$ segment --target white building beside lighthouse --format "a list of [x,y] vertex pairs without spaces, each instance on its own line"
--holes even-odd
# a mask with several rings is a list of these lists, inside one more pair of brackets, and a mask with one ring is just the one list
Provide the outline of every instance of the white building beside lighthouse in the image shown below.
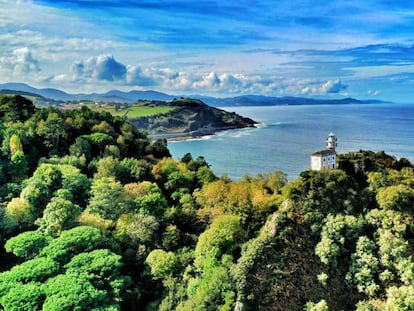
[[337,168],[336,167],[336,152],[335,148],[337,147],[337,140],[336,136],[332,133],[330,133],[326,141],[327,149],[315,152],[311,154],[311,170],[333,169]]

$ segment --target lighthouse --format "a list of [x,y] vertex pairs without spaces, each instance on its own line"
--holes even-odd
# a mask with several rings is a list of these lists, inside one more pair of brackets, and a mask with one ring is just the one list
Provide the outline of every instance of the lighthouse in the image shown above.
[[331,132],[326,139],[326,149],[324,150],[318,151],[311,154],[311,170],[333,169],[337,168],[336,167],[336,157],[337,137]]
[[332,133],[331,132],[326,140],[327,149],[330,150],[336,151],[335,150],[335,149],[337,146],[337,140],[336,136]]

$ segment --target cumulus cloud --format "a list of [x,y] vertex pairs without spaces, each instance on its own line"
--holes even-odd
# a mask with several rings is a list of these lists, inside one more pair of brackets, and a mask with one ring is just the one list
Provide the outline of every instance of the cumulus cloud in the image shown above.
[[211,72],[206,75],[202,76],[200,80],[193,83],[193,87],[197,89],[197,88],[201,88],[216,89],[220,87],[221,83],[221,81],[216,72]]
[[308,83],[308,85],[305,85],[302,89],[300,93],[304,95],[318,95],[337,94],[347,89],[348,85],[343,84],[339,79],[334,79],[336,80],[329,80],[324,83],[314,82],[313,81]]
[[202,73],[177,71],[167,67],[163,68],[155,66],[129,65],[123,64],[110,55],[102,55],[95,57],[91,57],[87,59],[73,62],[70,68],[70,73],[57,75],[54,76],[49,80],[55,82],[80,83],[92,84],[98,82],[116,83],[118,85],[122,85],[133,86],[143,88],[156,87],[166,91],[175,92],[196,92],[237,93],[251,91],[255,91],[254,88],[260,89],[257,78],[248,77],[240,74],[220,73],[214,72]]
[[236,73],[212,71],[207,72],[189,71],[178,71],[168,67],[164,67],[158,63],[130,65],[119,61],[110,55],[101,55],[73,62],[68,74],[57,74],[51,77],[48,82],[67,85],[71,88],[82,85],[82,89],[93,89],[98,85],[102,88],[115,87],[147,89],[151,88],[172,94],[202,94],[226,96],[245,94],[260,94],[276,96],[294,95],[298,96],[305,95],[316,95],[339,94],[344,95],[343,91],[349,87],[338,79],[327,80],[291,78],[287,79],[279,76],[271,75],[262,76],[258,74],[250,75]]
[[125,65],[118,62],[111,56],[105,55],[107,56],[99,56],[96,61],[95,68],[95,72],[97,79],[101,80],[112,81],[124,79],[127,70]]
[[343,90],[347,89],[348,87],[347,85],[340,83],[342,82],[338,79],[334,80],[330,80],[323,84],[321,88],[322,93],[335,93],[335,94],[340,92]]
[[141,66],[128,66],[127,68],[126,83],[130,85],[149,86],[153,86],[157,84],[157,83],[153,76],[148,70],[144,70]]
[[212,91],[220,93],[226,93],[230,94],[241,93],[246,93],[248,92],[255,93],[255,89],[257,86],[257,77],[253,76],[250,77],[240,74],[222,73],[212,72],[207,73],[199,75],[193,75],[187,79],[192,81],[187,87],[192,89],[194,91]]
[[40,72],[41,70],[39,66],[38,62],[33,56],[31,52],[28,47],[23,47],[14,50],[10,56],[6,56],[0,57],[0,67],[3,69],[10,70],[13,75],[26,74],[34,72]]
[[71,70],[72,74],[76,77],[80,79],[90,79],[108,81],[115,81],[124,80],[126,77],[127,67],[123,64],[115,60],[113,56],[107,55],[101,55],[97,57],[92,57],[84,61],[76,62],[72,65]]
[[183,85],[183,81],[180,81],[182,77],[182,73],[173,70],[169,68],[146,67],[127,65],[127,77],[126,81],[128,85],[147,86],[158,86],[166,84],[177,85]]

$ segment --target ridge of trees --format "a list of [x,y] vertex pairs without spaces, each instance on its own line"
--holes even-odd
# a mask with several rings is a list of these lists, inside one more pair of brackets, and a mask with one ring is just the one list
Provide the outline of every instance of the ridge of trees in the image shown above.
[[339,170],[302,172],[298,178],[289,183],[282,172],[269,173],[234,181],[225,176],[217,177],[202,156],[195,158],[189,153],[177,161],[171,158],[165,140],[151,141],[146,133],[137,130],[131,123],[106,113],[93,112],[86,107],[76,110],[39,109],[22,96],[0,97],[0,243],[0,307],[5,310],[339,310],[412,310],[414,306],[414,166],[406,159],[397,159],[382,152],[360,151],[339,156]]

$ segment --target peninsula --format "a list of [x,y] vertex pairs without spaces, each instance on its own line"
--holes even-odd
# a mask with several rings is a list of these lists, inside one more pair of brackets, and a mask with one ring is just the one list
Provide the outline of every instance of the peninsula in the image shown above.
[[162,113],[153,114],[135,117],[131,115],[127,117],[136,125],[138,129],[147,131],[152,138],[165,138],[169,140],[177,140],[200,137],[208,135],[212,135],[220,131],[253,127],[258,123],[250,118],[241,116],[233,112],[228,112],[224,110],[209,106],[199,100],[193,99],[182,98],[166,102],[158,101],[140,101],[132,106],[136,108],[157,109],[165,109]]

